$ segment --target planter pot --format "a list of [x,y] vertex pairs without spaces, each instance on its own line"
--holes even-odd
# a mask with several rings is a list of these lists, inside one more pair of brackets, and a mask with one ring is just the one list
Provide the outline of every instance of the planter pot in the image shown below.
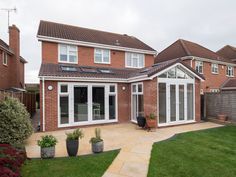
[[76,156],[78,151],[79,144],[79,140],[66,140],[66,144],[67,152],[69,156]]
[[223,114],[218,114],[217,116],[220,121],[226,121],[227,119],[227,115]]
[[53,158],[55,155],[55,146],[51,147],[49,147],[41,148],[41,158],[45,159],[48,158]]
[[154,119],[147,118],[146,120],[146,124],[148,128],[156,128],[157,126],[157,121],[158,120]]
[[137,119],[138,126],[143,128],[144,126],[145,128],[146,121],[145,117],[141,116],[138,116]]
[[92,148],[92,152],[94,153],[98,153],[103,152],[104,146],[104,145],[103,141],[102,141],[95,143],[91,143]]

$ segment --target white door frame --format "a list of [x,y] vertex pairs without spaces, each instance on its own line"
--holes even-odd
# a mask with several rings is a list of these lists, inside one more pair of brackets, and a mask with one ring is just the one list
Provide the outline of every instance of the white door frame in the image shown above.
[[[186,79],[168,78],[158,78],[157,88],[158,87],[159,89],[159,83],[165,83],[166,85],[166,123],[159,123],[159,118],[158,121],[158,126],[163,126],[181,124],[186,123],[195,122],[195,83],[194,85],[195,81],[194,79]],[[187,101],[187,84],[193,84],[193,117],[194,119],[192,120],[187,120],[187,106],[188,108]],[[171,111],[170,113],[170,85],[175,85],[176,107],[176,121],[172,121],[171,123],[170,115]],[[184,120],[179,120],[179,85],[184,85]],[[159,104],[161,104],[159,100],[159,97],[158,100]],[[158,114],[159,112],[159,105],[158,107]],[[159,94],[160,93],[156,94],[159,95]],[[159,90],[158,88],[157,91]]]

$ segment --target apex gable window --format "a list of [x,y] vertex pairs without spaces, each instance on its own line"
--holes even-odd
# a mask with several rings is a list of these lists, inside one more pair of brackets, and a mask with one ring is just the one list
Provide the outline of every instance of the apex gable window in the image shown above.
[[59,45],[59,62],[68,63],[72,63],[77,64],[78,62],[78,57],[77,46],[72,45],[60,44]]
[[229,77],[233,77],[234,75],[234,67],[230,66],[227,66],[226,73],[227,76]]
[[7,67],[8,61],[8,57],[6,52],[2,52],[2,55],[3,65],[6,65]]
[[196,61],[195,64],[195,69],[198,73],[203,74],[203,62],[201,61]]
[[125,61],[126,59],[126,67],[133,68],[143,68],[145,64],[143,63],[145,63],[144,58],[144,54],[134,53],[126,52]]
[[94,50],[94,63],[109,64],[110,64],[110,50],[106,49],[102,49],[96,48]]
[[211,66],[211,70],[213,74],[218,74],[218,64],[212,63]]

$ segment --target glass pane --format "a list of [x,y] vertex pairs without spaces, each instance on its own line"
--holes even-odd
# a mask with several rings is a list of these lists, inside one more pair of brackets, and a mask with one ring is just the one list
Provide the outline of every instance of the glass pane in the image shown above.
[[65,124],[69,123],[69,108],[68,110],[69,103],[68,105],[69,101],[68,96],[60,96],[60,122],[61,124]]
[[159,83],[159,123],[166,123],[166,84],[164,83]]
[[104,120],[105,118],[105,91],[104,87],[93,87],[92,90],[92,98],[93,110],[92,112],[93,116],[93,120]]
[[139,67],[144,67],[144,59],[143,55],[140,55],[139,60]]
[[109,62],[109,50],[103,50],[103,61],[105,62]]
[[132,116],[134,116],[132,118],[135,122],[137,119],[137,95],[133,95],[132,103],[133,101],[132,106],[133,112]]
[[170,120],[172,121],[176,121],[176,86],[174,85],[170,85]]
[[176,78],[176,68],[173,68],[169,70],[168,73],[168,78]]
[[115,92],[115,86],[110,86],[110,92]]
[[193,88],[193,84],[187,84],[187,120],[192,120],[194,119],[193,114],[194,110],[193,109],[193,102],[194,98],[193,95],[194,97]]
[[61,93],[67,93],[68,91],[68,86],[66,85],[61,85]]
[[95,61],[98,62],[102,62],[102,54],[100,53],[96,53],[95,56]]
[[179,85],[179,120],[184,120],[184,85]]
[[77,57],[76,52],[72,51],[74,52],[70,51],[69,54],[69,62],[76,62],[77,61]]
[[61,54],[60,55],[60,61],[67,61],[67,55]]
[[178,68],[177,67],[176,72],[177,78],[184,79],[185,77],[185,72],[184,72]]
[[133,62],[133,67],[138,67],[138,58],[132,58]]
[[109,98],[109,119],[111,120],[116,118],[116,108],[115,110],[116,106],[116,101],[115,97],[116,99],[115,95],[110,95]]
[[138,95],[138,116],[144,116],[144,106],[143,95]]
[[163,78],[167,78],[167,72],[164,73],[157,77]]
[[67,46],[65,45],[60,45],[60,54],[64,54],[67,55]]
[[142,84],[138,84],[138,92],[142,92]]
[[136,91],[136,85],[133,85],[132,88],[132,92],[135,93]]
[[74,122],[88,121],[88,91],[87,87],[74,87]]

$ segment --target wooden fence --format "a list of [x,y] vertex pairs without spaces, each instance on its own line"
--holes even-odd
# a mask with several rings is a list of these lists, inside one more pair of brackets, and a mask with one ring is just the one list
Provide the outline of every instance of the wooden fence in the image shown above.
[[223,91],[219,93],[206,93],[205,96],[205,105],[206,117],[217,117],[217,114],[226,114],[231,121],[236,121],[236,91]]
[[0,100],[4,100],[5,98],[5,97],[9,96],[15,98],[17,98],[20,102],[24,104],[27,110],[31,115],[32,116],[36,111],[36,95],[34,93],[20,92],[1,91],[0,92]]

